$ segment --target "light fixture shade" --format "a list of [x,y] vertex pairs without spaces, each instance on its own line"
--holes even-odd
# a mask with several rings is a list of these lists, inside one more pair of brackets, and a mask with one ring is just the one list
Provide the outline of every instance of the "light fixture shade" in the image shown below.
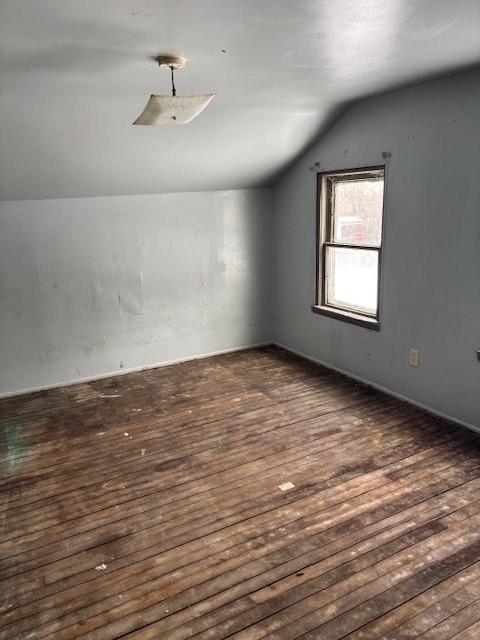
[[139,125],[185,124],[191,121],[200,114],[213,99],[216,93],[209,93],[209,94],[193,96],[181,96],[151,95],[144,110],[139,117],[132,124]]

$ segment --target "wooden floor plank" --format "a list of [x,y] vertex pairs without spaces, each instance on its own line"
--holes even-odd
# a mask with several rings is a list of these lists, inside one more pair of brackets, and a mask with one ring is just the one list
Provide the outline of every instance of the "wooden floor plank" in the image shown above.
[[1,400],[0,421],[5,437],[0,449],[0,591],[0,638],[114,640],[255,638],[349,640],[421,638],[468,640],[478,631],[480,588],[480,450],[477,436],[326,369],[313,365],[277,348],[267,347]]
[[[465,452],[458,454],[450,450],[450,456],[439,460],[437,464],[433,457],[429,467],[422,466],[416,473],[431,473],[432,466],[438,472],[463,461],[466,465],[468,459],[476,464],[476,455],[472,452]],[[318,469],[318,458],[310,453],[307,467],[309,474],[310,486],[303,492],[316,494],[317,489],[316,485],[324,479],[326,468]],[[167,523],[173,515],[178,526],[178,519],[182,512],[182,501],[177,501],[168,509],[164,507],[157,517],[164,531],[168,527]],[[403,451],[385,449],[376,459],[375,464],[379,464],[386,459],[394,459],[412,450],[405,441]],[[205,509],[201,510],[192,509],[192,505],[188,501],[188,517],[195,519],[198,527],[200,523],[199,519],[205,514],[211,516],[211,505],[212,496],[211,492]],[[274,505],[271,495],[271,487],[268,485],[268,493],[258,496],[259,504],[265,504],[265,509],[271,511]],[[0,568],[5,569],[13,560],[16,555],[22,554],[22,564],[26,561],[27,557],[23,548],[14,547],[15,555],[0,563]],[[299,471],[306,473],[305,465],[297,464],[297,468],[290,473],[289,477],[295,480]],[[223,502],[225,495],[214,495],[214,504],[219,508],[224,506]],[[70,555],[74,550],[75,541],[72,534],[66,538]],[[234,494],[231,498],[242,498],[242,489],[238,485],[230,491]],[[298,497],[298,491],[287,496],[282,496],[277,493],[277,502],[283,503],[291,496]],[[97,527],[94,534],[101,539],[106,533],[107,537],[112,536],[104,528],[100,531]],[[156,524],[150,513],[145,523],[146,528],[150,528]],[[137,516],[135,523],[137,532],[142,530],[142,520]],[[39,551],[35,554],[33,550],[29,553],[31,557],[40,554],[45,560],[45,550]],[[249,488],[248,500],[251,500],[253,489]],[[261,483],[257,483],[256,489],[260,492],[262,488]],[[78,541],[79,546],[83,544],[81,536]],[[343,454],[347,460],[346,445]],[[407,478],[413,477],[412,471]],[[334,461],[330,460],[330,469]],[[367,470],[367,466],[363,466],[362,470]],[[16,544],[17,540],[13,540],[12,545]],[[358,440],[355,447],[359,447]],[[14,565],[18,567],[17,560]],[[241,503],[238,508],[241,508]]]
[[457,634],[453,636],[452,640],[477,640],[480,636],[480,621],[473,624]]
[[439,623],[480,596],[480,563],[475,563],[444,581],[425,591],[393,610],[390,614],[382,616],[367,624],[346,636],[344,640],[366,640],[380,637],[384,640],[406,640],[420,634]]

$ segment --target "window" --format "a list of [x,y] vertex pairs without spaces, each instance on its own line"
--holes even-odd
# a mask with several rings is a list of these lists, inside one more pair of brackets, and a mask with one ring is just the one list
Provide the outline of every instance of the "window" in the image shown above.
[[384,194],[384,166],[374,168],[332,172],[318,174],[317,286],[315,303],[311,309],[315,312],[335,317],[374,329],[379,329],[379,293],[382,243],[382,229]]

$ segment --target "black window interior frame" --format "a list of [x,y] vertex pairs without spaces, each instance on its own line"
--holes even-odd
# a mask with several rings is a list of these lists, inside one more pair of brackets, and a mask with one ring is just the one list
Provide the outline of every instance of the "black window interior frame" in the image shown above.
[[[365,167],[317,172],[317,217],[316,240],[316,270],[315,301],[311,308],[314,312],[377,330],[380,330],[380,312],[382,259],[384,228],[385,200],[385,184],[386,164]],[[333,232],[331,206],[322,207],[322,199],[325,198],[325,202],[331,202],[332,181],[327,178],[341,176],[343,180],[365,178],[378,178],[380,172],[384,183],[382,211],[382,225],[380,246],[364,245],[355,245],[347,243],[341,243],[333,241]],[[375,250],[378,254],[377,303],[377,310],[374,315],[350,308],[328,304],[326,297],[326,252],[328,246],[331,246],[356,250]],[[327,193],[323,193],[324,184],[326,185]]]

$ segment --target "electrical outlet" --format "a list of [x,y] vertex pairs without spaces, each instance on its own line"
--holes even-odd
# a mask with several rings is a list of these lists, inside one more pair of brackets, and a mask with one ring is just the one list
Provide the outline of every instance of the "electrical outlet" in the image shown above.
[[409,362],[410,366],[415,367],[419,367],[419,351],[415,349],[411,349],[410,351]]

